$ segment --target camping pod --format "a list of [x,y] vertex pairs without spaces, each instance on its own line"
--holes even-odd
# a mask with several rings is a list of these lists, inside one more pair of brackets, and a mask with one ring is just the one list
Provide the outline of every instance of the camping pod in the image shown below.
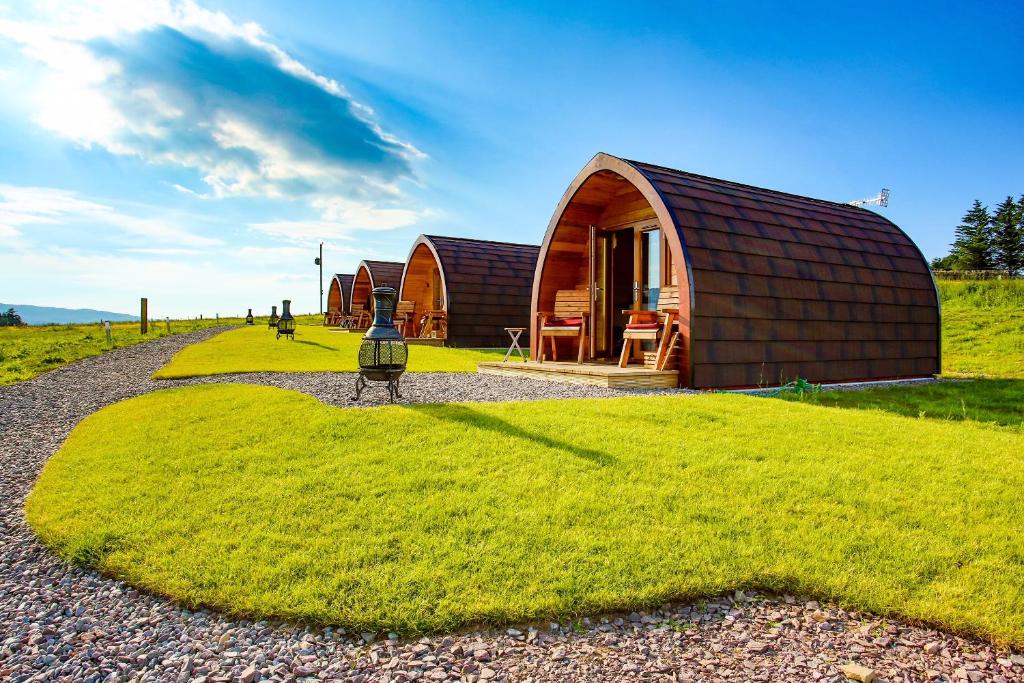
[[351,311],[351,293],[354,275],[350,274],[336,274],[332,277],[328,292],[327,309],[329,314],[335,312],[343,315],[348,315]]
[[516,327],[529,328],[530,300],[539,247],[532,245],[429,235],[421,235],[413,245],[405,265],[400,296],[400,305],[409,308],[410,324],[406,336],[428,336],[443,333],[446,345],[461,347],[507,347],[510,339],[504,328]]
[[600,153],[572,181],[555,210],[542,243],[533,286],[531,309],[531,357],[539,359],[538,317],[574,293],[586,307],[583,342],[571,337],[545,339],[545,344],[562,344],[565,358],[575,358],[575,343],[584,346],[583,363],[610,362],[620,359],[632,317],[628,311],[657,309],[672,292],[674,353],[671,360],[681,386],[715,388],[770,386],[801,378],[817,383],[926,377],[940,372],[940,312],[937,290],[928,265],[914,242],[890,220],[867,209],[716,179]]
[[364,322],[368,325],[373,313],[373,298],[370,294],[375,287],[391,287],[397,290],[400,286],[404,263],[398,262],[363,260],[357,267],[352,284],[350,300],[350,314],[363,317]]

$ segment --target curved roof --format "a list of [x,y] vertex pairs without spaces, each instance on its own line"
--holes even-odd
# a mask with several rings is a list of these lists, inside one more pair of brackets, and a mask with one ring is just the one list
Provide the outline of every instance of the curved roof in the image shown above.
[[465,347],[506,347],[509,339],[504,327],[529,327],[530,303],[534,273],[540,248],[534,245],[422,234],[412,245],[403,275],[403,286],[413,256],[421,245],[428,247],[438,264],[448,313],[448,342],[454,345]]
[[[921,252],[905,232],[883,216],[863,208],[713,178],[600,153],[596,155],[570,185],[551,220],[540,254],[543,262],[555,232],[561,225],[587,223],[587,209],[600,200],[600,183],[626,179],[643,195],[662,227],[679,270],[681,287],[689,286],[689,301],[681,300],[681,318],[688,323],[690,340],[689,383],[695,386],[743,386],[777,383],[780,376],[826,381],[926,375],[940,371],[939,302],[934,280]],[[543,268],[537,268],[533,299],[535,309]]]
[[339,305],[339,310],[344,314],[349,314],[351,309],[351,291],[354,275],[337,273],[332,278],[328,293],[328,309],[330,309],[331,304],[334,300],[335,290],[337,290],[337,302]]
[[359,263],[353,280],[352,291],[350,297],[350,311],[362,309],[362,303],[357,304],[357,300],[366,299],[374,287],[389,286],[396,289],[400,288],[404,263],[372,260],[364,260]]

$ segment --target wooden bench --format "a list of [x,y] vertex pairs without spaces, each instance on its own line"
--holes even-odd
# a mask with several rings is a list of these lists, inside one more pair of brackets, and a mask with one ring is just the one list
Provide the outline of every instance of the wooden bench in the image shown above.
[[538,313],[539,349],[538,360],[543,363],[545,359],[544,339],[551,339],[552,360],[557,361],[557,337],[576,337],[578,346],[577,363],[582,364],[586,354],[587,332],[587,322],[591,309],[589,289],[574,289],[572,290],[560,290],[556,292],[553,311]]
[[401,334],[406,337],[416,337],[415,302],[411,301],[399,301],[396,305],[394,316],[394,321],[396,326]]
[[679,339],[678,323],[679,309],[679,295],[677,286],[665,286],[660,289],[657,310],[624,310],[623,313],[630,316],[623,334],[623,345],[618,366],[624,369],[628,365],[631,355],[639,360],[644,360],[642,341],[658,341],[657,348],[652,360],[653,367],[658,370],[664,370]]

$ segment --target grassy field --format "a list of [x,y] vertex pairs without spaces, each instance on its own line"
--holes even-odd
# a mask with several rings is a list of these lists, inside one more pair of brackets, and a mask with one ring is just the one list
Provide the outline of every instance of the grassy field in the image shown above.
[[[221,325],[241,325],[244,321],[241,317],[197,320],[170,320],[170,331],[165,321],[150,322],[148,335],[141,335],[138,322],[113,323],[112,328],[113,345],[107,343],[103,324],[48,325],[0,328],[0,386],[30,379],[43,373],[81,359],[99,355],[114,348],[129,346],[174,334],[186,333]],[[265,317],[255,319],[255,327],[266,330],[267,321]],[[301,316],[297,320],[310,323],[320,320],[320,316]]]
[[254,616],[273,615],[368,630],[435,631],[478,622],[509,622],[658,604],[668,598],[694,598],[740,587],[796,592],[1019,645],[1024,642],[1024,436],[1015,430],[722,394],[545,402],[334,408],[299,393],[258,386],[220,385],[165,391],[121,402],[87,418],[48,463],[27,502],[27,518],[46,544],[64,557],[189,604],[203,604]]
[[[295,340],[276,339],[274,334],[264,328],[243,328],[222,334],[204,342],[184,348],[164,367],[154,374],[154,378],[163,379],[243,372],[352,372],[358,370],[358,350],[362,334],[333,331],[317,324],[297,327]],[[422,346],[409,346],[409,372],[474,372],[479,361],[501,360],[504,350],[475,350]]]
[[894,386],[856,391],[832,391],[802,394],[784,393],[778,397],[791,401],[802,401],[823,406],[884,411],[917,418],[960,421],[968,420],[1011,427],[1024,432],[1024,380],[1007,380],[982,379],[978,380],[943,382],[917,386]]
[[939,281],[943,320],[943,374],[949,376],[980,376],[1024,379],[1024,280],[1003,281]]

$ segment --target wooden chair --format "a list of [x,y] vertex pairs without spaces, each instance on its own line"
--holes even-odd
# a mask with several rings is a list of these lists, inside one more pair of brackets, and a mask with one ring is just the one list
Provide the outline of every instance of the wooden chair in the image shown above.
[[623,344],[618,367],[626,368],[632,355],[643,360],[642,341],[658,341],[657,348],[653,360],[653,366],[659,370],[664,370],[673,351],[678,343],[680,334],[678,329],[679,303],[678,286],[665,286],[660,291],[656,310],[624,310],[630,317],[623,334]]
[[420,320],[420,331],[419,336],[422,338],[432,338],[447,339],[447,312],[444,310],[429,310],[424,312]]
[[342,321],[342,315],[339,309],[329,309],[324,318],[324,326],[340,326]]
[[551,339],[552,360],[557,362],[557,337],[576,337],[578,346],[577,364],[582,364],[586,354],[587,332],[587,319],[590,314],[590,292],[585,289],[561,290],[556,292],[553,311],[538,313],[539,323],[539,362],[545,361],[544,339]]
[[416,337],[415,302],[411,301],[399,301],[396,305],[394,316],[394,321],[400,333],[406,337]]

